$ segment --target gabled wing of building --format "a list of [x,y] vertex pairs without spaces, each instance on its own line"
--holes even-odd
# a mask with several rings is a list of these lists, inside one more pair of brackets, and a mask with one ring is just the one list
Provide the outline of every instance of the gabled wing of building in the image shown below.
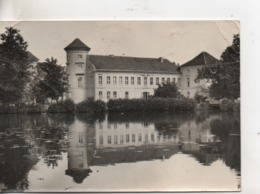
[[212,65],[218,62],[219,60],[214,57],[208,53],[206,52],[201,52],[201,53],[189,61],[185,63],[182,65],[180,66],[183,67],[191,66],[204,65]]

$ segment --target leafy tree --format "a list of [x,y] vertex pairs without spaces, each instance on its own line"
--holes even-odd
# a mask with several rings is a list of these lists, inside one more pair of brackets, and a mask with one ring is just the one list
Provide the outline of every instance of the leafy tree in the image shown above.
[[6,28],[6,32],[0,35],[2,43],[0,45],[0,60],[1,58],[0,65],[0,101],[6,104],[11,103],[17,103],[22,97],[24,89],[26,85],[30,79],[30,65],[27,60],[28,56],[26,49],[27,49],[27,44],[21,35],[18,30],[11,27],[10,28]]
[[202,69],[198,70],[198,75],[196,79],[206,79],[212,83],[209,89],[210,96],[219,99],[224,98],[235,99],[240,97],[240,35],[238,34],[233,36],[233,42],[231,46],[227,47],[221,56],[221,60],[217,63],[213,65],[205,65]]
[[38,81],[34,86],[33,90],[36,98],[38,102],[42,102],[45,98],[50,98],[57,101],[59,97],[63,96],[63,93],[67,91],[68,87],[67,76],[65,71],[63,67],[57,64],[57,59],[51,58],[52,59],[47,59],[42,63],[38,63],[39,67],[44,75],[44,78],[39,80]]
[[180,93],[178,92],[178,88],[176,84],[172,82],[173,83],[166,83],[160,84],[156,90],[155,89],[154,97],[171,98],[175,98],[180,96]]

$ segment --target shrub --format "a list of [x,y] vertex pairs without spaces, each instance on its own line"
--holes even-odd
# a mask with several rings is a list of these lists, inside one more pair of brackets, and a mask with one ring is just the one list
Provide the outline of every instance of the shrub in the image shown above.
[[90,98],[86,100],[77,104],[76,107],[76,111],[79,112],[85,112],[100,113],[105,112],[105,108],[106,106],[105,102],[104,102],[100,100],[94,101],[94,99],[92,98]]
[[71,113],[75,111],[75,105],[73,101],[69,99],[67,99],[67,100],[55,103],[56,104],[51,104],[49,107],[47,112],[52,113]]
[[24,105],[19,106],[17,112],[20,113],[40,113],[44,112],[44,110],[43,105],[37,104],[33,105],[35,104],[28,105],[22,104]]
[[223,98],[220,102],[220,110],[226,112],[232,112],[233,111],[234,103],[232,100],[225,98]]
[[176,110],[194,110],[195,106],[195,101],[191,99],[181,98],[183,99],[167,98],[151,98],[149,99],[123,99],[109,100],[107,104],[107,107],[109,111],[164,111],[171,110],[169,111]]

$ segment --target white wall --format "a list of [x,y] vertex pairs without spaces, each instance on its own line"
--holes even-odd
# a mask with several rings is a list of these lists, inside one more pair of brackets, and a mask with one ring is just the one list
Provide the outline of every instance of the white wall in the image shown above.
[[[164,78],[166,83],[168,77],[169,78],[171,83],[172,82],[174,78],[177,83],[179,76],[180,78],[180,74],[163,74],[141,73],[135,73],[113,72],[95,72],[95,100],[100,99],[99,96],[99,92],[102,92],[102,96],[101,100],[106,101],[108,101],[107,96],[107,92],[110,92],[111,98],[113,98],[113,92],[117,92],[117,99],[120,98],[125,98],[125,92],[129,92],[129,99],[138,98],[143,98],[143,92],[148,92],[150,96],[154,94],[154,90],[159,86],[157,85],[156,84],[156,78],[159,78],[159,82],[161,85],[162,81],[162,78]],[[137,83],[137,78],[140,77],[141,79],[141,83],[139,86]],[[113,82],[113,77],[117,77],[116,78],[117,83],[115,85]],[[102,84],[99,83],[99,76],[102,76]],[[107,79],[108,75],[110,78],[110,84],[107,84]],[[132,85],[131,81],[131,77],[134,77],[134,84]],[[150,82],[150,78],[153,78],[153,83],[151,86]],[[128,77],[128,83],[127,85],[124,78]],[[147,78],[147,85],[144,84],[144,79]],[[122,83],[120,83],[120,77],[122,77]]]

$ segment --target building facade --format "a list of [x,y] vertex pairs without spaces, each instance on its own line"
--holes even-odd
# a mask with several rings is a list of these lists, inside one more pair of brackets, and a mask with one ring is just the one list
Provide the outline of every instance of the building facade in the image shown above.
[[[163,58],[141,58],[135,57],[115,56],[111,55],[107,56],[97,55],[89,55],[90,48],[79,39],[75,39],[72,43],[68,45],[65,49],[67,56],[67,65],[66,70],[69,80],[70,89],[67,95],[67,97],[71,99],[76,103],[86,100],[88,98],[98,99],[106,102],[110,99],[114,99],[125,98],[129,99],[140,98],[147,98],[152,95],[160,83],[173,82],[177,84],[182,94],[187,97],[193,97],[201,84],[203,83],[195,83],[194,80],[196,76],[197,69],[202,67],[205,63],[201,61],[195,63],[190,67],[191,62],[180,67],[181,72],[176,65],[168,60]],[[204,52],[198,56],[202,55],[208,59],[216,59],[207,53]],[[189,69],[189,74],[187,74],[188,70],[185,68]],[[197,60],[195,57],[192,61]],[[205,61],[210,63],[213,61]]]

